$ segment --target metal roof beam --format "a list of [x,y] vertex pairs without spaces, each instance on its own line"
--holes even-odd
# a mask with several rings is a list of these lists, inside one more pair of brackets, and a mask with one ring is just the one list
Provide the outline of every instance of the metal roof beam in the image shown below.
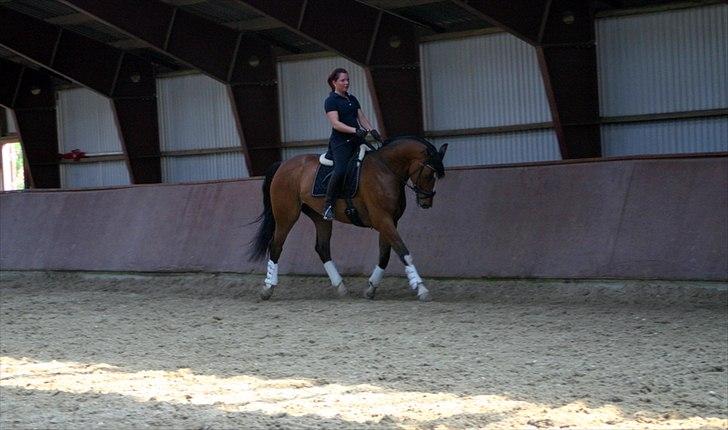
[[51,78],[48,74],[34,70],[16,63],[0,58],[0,105],[11,110],[14,115],[22,148],[29,165],[30,178],[26,178],[26,185],[35,188],[60,188],[60,170],[58,156],[58,143],[56,117],[55,96]]
[[262,17],[232,22],[226,22],[224,25],[235,29],[241,31],[257,31],[273,29],[283,27],[280,23],[274,19],[269,17]]
[[59,16],[47,19],[45,21],[51,24],[58,25],[75,25],[87,23],[94,20],[86,14],[78,13],[74,13],[72,14]]
[[131,0],[120,2],[113,0],[60,0],[65,4],[130,36],[141,40],[165,54],[170,55],[222,82],[226,82],[229,68],[235,54],[238,33],[231,29],[211,22],[177,7],[159,1]]
[[[248,109],[252,99],[243,100],[239,97],[232,97],[233,93],[240,93],[236,86],[249,86],[274,87],[272,94],[276,94],[276,67],[271,46],[257,36],[237,31],[227,26],[215,23],[179,8],[156,0],[126,0],[122,2],[115,0],[59,0],[63,3],[147,44],[158,51],[192,67],[227,85],[237,120],[249,173],[256,175],[262,174],[267,166],[261,166],[271,159],[270,154],[280,151],[269,149],[271,145],[280,148],[280,134],[274,131],[274,127],[261,127],[260,125],[278,121],[278,101],[275,97],[262,101],[272,110],[273,116],[262,115],[262,109]],[[257,128],[269,130],[264,136]],[[235,105],[243,102],[243,106]]]
[[[28,60],[111,99],[122,139],[122,148],[127,157],[127,163],[133,183],[161,183],[161,171],[156,104],[156,85],[152,66],[148,62],[86,37],[0,6],[0,45]],[[119,112],[128,109],[131,105],[150,115],[132,122],[128,121],[130,117]]]
[[552,0],[451,0],[456,5],[505,30],[530,44],[535,44],[539,42],[540,31]]
[[[243,74],[231,74],[231,70],[242,71],[239,60],[246,61],[250,55],[245,55],[249,45],[240,42],[241,37],[245,37],[245,42],[256,39],[255,35],[242,33],[226,25],[216,23],[175,6],[156,0],[126,0],[122,2],[114,0],[59,0],[59,1],[140,41],[152,48],[206,74],[223,83],[238,83],[245,82],[250,78]],[[252,50],[259,51],[260,41],[252,45]],[[177,4],[190,4],[188,0],[180,0]]]

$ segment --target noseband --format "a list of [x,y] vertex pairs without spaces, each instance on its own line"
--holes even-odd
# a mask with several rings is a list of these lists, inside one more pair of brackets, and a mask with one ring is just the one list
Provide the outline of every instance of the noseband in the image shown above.
[[428,164],[424,163],[420,163],[421,165],[417,173],[417,181],[412,181],[414,185],[410,185],[405,179],[405,185],[413,191],[419,199],[430,198],[434,197],[436,193],[434,189],[430,191],[423,190],[417,185],[424,169],[426,167],[435,172],[437,171],[433,167]]

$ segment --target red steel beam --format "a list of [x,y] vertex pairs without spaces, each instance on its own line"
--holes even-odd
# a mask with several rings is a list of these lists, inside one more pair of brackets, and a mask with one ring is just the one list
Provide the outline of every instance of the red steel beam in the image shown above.
[[24,70],[23,66],[0,57],[0,104],[10,109],[13,109]]
[[[254,35],[240,32],[208,20],[174,6],[155,0],[126,0],[122,2],[114,0],[60,0],[61,2],[134,38],[144,42],[154,49],[179,61],[227,85],[242,143],[248,169],[251,175],[262,175],[270,163],[280,159],[280,135],[278,125],[270,128],[271,123],[279,121],[275,61],[270,45]],[[265,109],[253,108],[257,104],[265,105]],[[252,97],[265,96],[263,100]]]
[[601,148],[600,125],[596,64],[596,54],[594,45],[576,46],[545,46],[537,48],[539,62],[550,106],[554,125],[563,159],[602,157]]
[[576,0],[472,0],[468,1],[452,0],[457,4],[522,39],[536,48],[541,72],[552,115],[554,125],[563,159],[601,157],[601,150],[598,85],[594,25],[594,17],[587,2]]
[[269,44],[252,35],[241,35],[239,43],[241,47],[237,54],[231,73],[236,82],[228,84],[228,93],[233,107],[238,128],[245,140],[244,144],[250,154],[248,171],[253,175],[263,175],[270,165],[281,159],[280,129],[276,62]]
[[413,25],[408,21],[354,0],[236,0],[249,6],[261,13],[278,20],[295,32],[365,67],[380,128],[389,135],[406,134],[422,134],[422,100],[420,88],[419,54]]
[[[2,137],[8,134],[7,113],[6,115],[5,110],[4,108],[0,108],[0,137]],[[1,88],[0,91],[2,90]]]
[[[152,66],[147,62],[89,38],[0,6],[0,45],[33,62],[111,99],[122,140],[122,146],[133,183],[161,183],[161,169],[156,106],[156,85]],[[135,109],[146,114],[133,116],[125,113]]]
[[371,76],[372,95],[375,101],[375,110],[378,106],[378,118],[384,129],[390,136],[401,135],[420,135],[424,133],[420,76],[420,64],[419,51],[414,26],[401,18],[385,13],[380,13],[379,25],[369,48],[370,54],[367,62],[368,72]]
[[551,0],[540,33],[540,41],[537,50],[541,73],[543,78],[563,159],[602,157],[601,147],[598,84],[594,16],[587,2],[579,0]]
[[58,156],[58,147],[55,100],[54,90],[50,76],[46,74],[0,58],[0,105],[12,111],[15,117],[22,148],[29,165],[30,178],[26,178],[26,185],[32,188],[60,188],[60,170]]

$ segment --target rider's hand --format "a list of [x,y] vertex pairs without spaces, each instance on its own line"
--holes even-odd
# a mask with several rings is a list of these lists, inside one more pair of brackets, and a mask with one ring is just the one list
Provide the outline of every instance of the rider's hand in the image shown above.
[[364,139],[368,133],[368,131],[361,128],[357,128],[355,132],[355,135],[359,138]]
[[376,129],[372,129],[369,133],[373,139],[379,142],[382,142],[382,140],[381,136],[377,130]]

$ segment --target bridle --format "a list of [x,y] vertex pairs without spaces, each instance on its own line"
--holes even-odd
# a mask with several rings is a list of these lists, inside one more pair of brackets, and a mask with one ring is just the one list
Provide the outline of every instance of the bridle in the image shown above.
[[412,183],[414,185],[410,185],[407,180],[409,177],[403,181],[405,186],[411,189],[415,193],[416,197],[420,199],[431,198],[435,196],[436,192],[434,189],[431,191],[423,190],[417,185],[423,172],[424,168],[428,168],[434,172],[437,172],[430,164],[420,162],[420,167],[417,172],[417,180],[413,180]]
[[[408,175],[404,180],[398,177],[398,178],[404,185],[415,193],[417,200],[435,197],[436,192],[434,189],[431,191],[423,190],[417,185],[424,169],[427,168],[431,170],[435,173],[438,171],[428,163],[419,161],[420,167],[417,172],[417,180],[412,180],[412,186],[408,182],[412,175]],[[364,139],[361,140],[372,150],[377,150]],[[385,166],[393,173],[391,169],[385,162]],[[353,137],[346,141],[348,142],[353,141]],[[385,143],[380,140],[379,142],[384,145]]]

